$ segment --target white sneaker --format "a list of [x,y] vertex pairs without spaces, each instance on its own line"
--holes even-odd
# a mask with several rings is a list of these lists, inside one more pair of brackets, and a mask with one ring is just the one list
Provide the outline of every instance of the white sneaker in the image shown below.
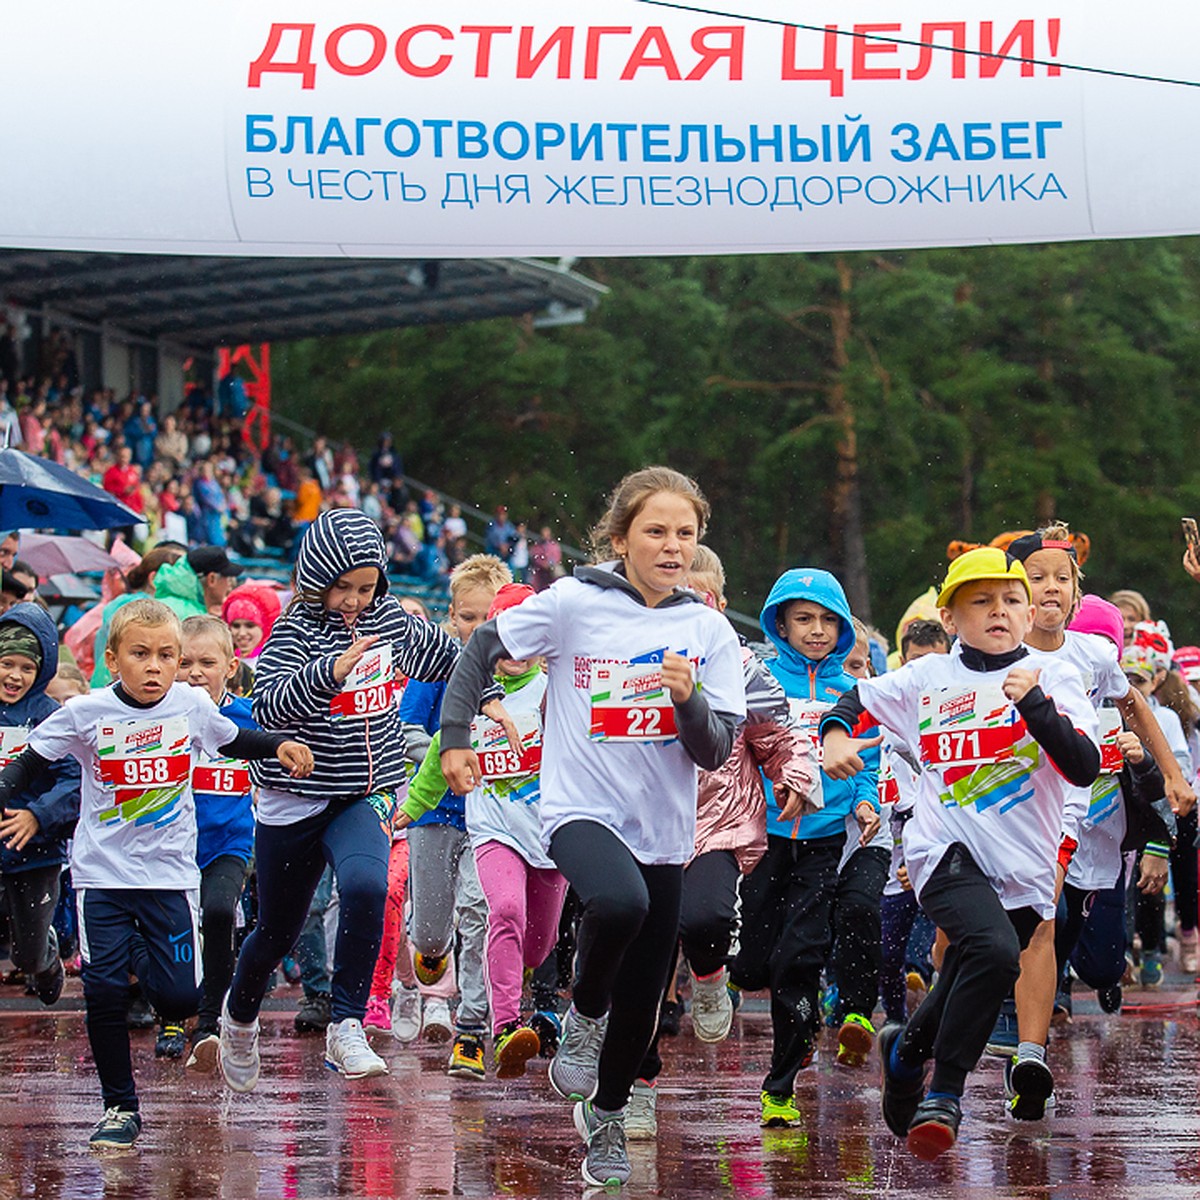
[[351,1079],[357,1079],[389,1073],[386,1062],[371,1049],[361,1022],[353,1018],[345,1018],[339,1023],[331,1023],[327,1028],[326,1065]]
[[453,1026],[448,1001],[444,999],[434,998],[425,1000],[423,1023],[423,1036],[428,1041],[440,1044],[449,1041],[453,1035]]
[[421,996],[417,988],[408,988],[397,982],[393,991],[391,1016],[393,1037],[403,1043],[412,1042],[420,1036],[422,1028],[422,1009]]
[[724,1040],[729,1034],[733,1016],[733,1009],[727,986],[727,972],[724,967],[716,973],[704,979],[693,977],[691,1012],[694,1032],[698,1040],[708,1043],[716,1043]]
[[236,1023],[229,1015],[226,995],[221,1012],[218,1056],[222,1074],[228,1086],[234,1091],[243,1092],[251,1091],[257,1084],[260,1072],[259,1035],[259,1023],[257,1016],[251,1024]]
[[627,1140],[654,1140],[657,1134],[656,1104],[657,1088],[638,1079],[632,1086],[625,1112],[625,1132]]

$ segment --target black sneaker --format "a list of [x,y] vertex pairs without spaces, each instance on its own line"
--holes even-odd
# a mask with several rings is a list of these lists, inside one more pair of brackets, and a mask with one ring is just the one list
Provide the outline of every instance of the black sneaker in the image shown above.
[[551,1010],[541,1010],[531,1015],[527,1024],[536,1032],[539,1038],[539,1056],[545,1058],[552,1058],[557,1050],[562,1030],[561,1020],[557,1013]]
[[132,999],[127,1012],[126,1024],[129,1029],[150,1029],[156,1026],[157,1020],[153,1011],[145,997],[138,992]]
[[684,1011],[684,1007],[682,1003],[664,998],[661,1004],[659,1026],[659,1034],[663,1036],[675,1037],[679,1035],[681,1027],[681,1021]]
[[188,1047],[186,1032],[180,1024],[164,1023],[160,1030],[155,1045],[155,1057],[176,1059],[182,1058]]
[[55,951],[52,966],[45,971],[33,977],[34,992],[44,1006],[53,1006],[61,996],[65,981],[65,970],[62,960]]
[[878,1036],[878,1050],[881,1067],[881,1104],[883,1117],[889,1129],[897,1137],[907,1137],[912,1120],[925,1094],[924,1072],[911,1080],[894,1075],[891,1065],[891,1054],[893,1046],[906,1027],[900,1024],[887,1024]]
[[1014,1058],[1007,1061],[1004,1068],[1004,1084],[1008,1111],[1016,1120],[1037,1121],[1044,1119],[1049,1100],[1053,1093],[1053,1077],[1049,1067],[1037,1058],[1021,1059]]
[[914,1155],[926,1161],[932,1161],[951,1149],[955,1144],[962,1115],[960,1100],[950,1095],[931,1098],[927,1097],[918,1105],[907,1135],[907,1146]]
[[1102,1011],[1109,1014],[1121,1012],[1123,1000],[1122,985],[1119,983],[1109,988],[1098,989],[1097,994],[1098,1003]]
[[89,1145],[94,1148],[112,1148],[123,1149],[132,1147],[142,1129],[142,1121],[139,1113],[115,1107],[108,1109],[89,1139]]
[[294,1028],[298,1034],[319,1033],[324,1034],[331,1021],[331,996],[326,993],[310,993],[305,995],[294,1018]]

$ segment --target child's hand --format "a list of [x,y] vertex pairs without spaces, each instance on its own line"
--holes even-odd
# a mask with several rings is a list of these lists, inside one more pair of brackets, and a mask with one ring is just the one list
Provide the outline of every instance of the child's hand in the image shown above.
[[859,825],[860,829],[859,845],[865,847],[873,840],[879,830],[881,822],[880,814],[869,801],[863,800],[858,802],[855,809],[855,818]]
[[1125,760],[1132,764],[1141,763],[1145,758],[1145,749],[1137,735],[1130,730],[1121,730],[1117,736],[1117,744]]
[[520,735],[511,717],[508,713],[500,699],[496,698],[490,701],[482,707],[481,713],[502,726],[511,748],[516,751],[520,751],[521,741]]
[[897,880],[904,891],[912,891],[912,884],[908,873],[906,864],[901,863],[897,870]]
[[1170,862],[1168,858],[1144,853],[1141,858],[1140,872],[1137,887],[1144,895],[1157,895],[1163,892],[1168,878]]
[[695,686],[692,673],[691,663],[683,656],[669,652],[664,654],[661,673],[663,686],[669,691],[673,705],[683,705],[691,696]]
[[880,745],[884,737],[883,732],[871,738],[853,738],[842,728],[835,723],[824,736],[822,769],[831,779],[847,780],[865,768],[859,752]]
[[1183,559],[1183,565],[1186,572],[1199,582],[1200,580],[1200,558],[1193,547],[1189,545],[1184,554]]
[[276,753],[277,760],[288,770],[291,777],[297,779],[309,777],[314,769],[314,759],[311,749],[305,744],[294,741],[286,741],[280,745]]
[[1013,668],[1006,677],[1002,685],[1002,689],[1007,698],[1015,704],[1019,703],[1038,683],[1040,675],[1040,669],[1031,670],[1022,668]]
[[40,825],[35,815],[29,809],[3,809],[3,817],[0,821],[0,839],[6,848],[16,851],[21,851],[40,830]]
[[443,775],[451,792],[457,795],[464,796],[471,792],[481,780],[481,768],[475,752],[470,749],[447,749],[440,752],[440,761]]
[[393,831],[399,831],[405,829],[413,823],[413,818],[401,810],[397,810],[392,823]]
[[778,783],[774,788],[775,799],[780,809],[779,818],[781,823],[792,822],[792,837],[797,835],[799,822],[807,810],[807,795],[799,790],[793,789]]
[[368,650],[379,640],[379,635],[371,635],[357,640],[335,660],[334,669],[334,678],[339,684],[344,683],[351,673],[354,667]]

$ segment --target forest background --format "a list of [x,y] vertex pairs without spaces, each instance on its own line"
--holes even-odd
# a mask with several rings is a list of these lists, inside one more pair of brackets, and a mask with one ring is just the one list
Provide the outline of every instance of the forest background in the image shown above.
[[486,509],[506,501],[514,517],[582,546],[610,488],[628,469],[664,461],[697,477],[714,506],[708,541],[726,563],[731,605],[755,614],[778,572],[798,564],[826,567],[842,578],[855,611],[890,634],[907,603],[943,575],[950,540],[977,540],[1060,517],[1092,539],[1085,590],[1142,589],[1182,644],[1200,638],[1200,592],[1181,569],[1180,515],[1200,515],[1200,238],[886,253],[580,260],[575,268],[612,289],[583,325],[535,330],[529,320],[509,319],[298,342],[277,348],[274,365],[275,401],[288,416],[370,454],[380,430],[391,429],[409,472]]

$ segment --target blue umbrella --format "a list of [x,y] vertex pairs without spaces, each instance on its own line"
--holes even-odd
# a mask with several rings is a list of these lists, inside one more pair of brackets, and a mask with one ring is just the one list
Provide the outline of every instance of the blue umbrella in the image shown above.
[[42,529],[67,530],[122,528],[142,523],[144,518],[100,488],[50,460],[32,456],[12,448],[0,449],[0,530]]

